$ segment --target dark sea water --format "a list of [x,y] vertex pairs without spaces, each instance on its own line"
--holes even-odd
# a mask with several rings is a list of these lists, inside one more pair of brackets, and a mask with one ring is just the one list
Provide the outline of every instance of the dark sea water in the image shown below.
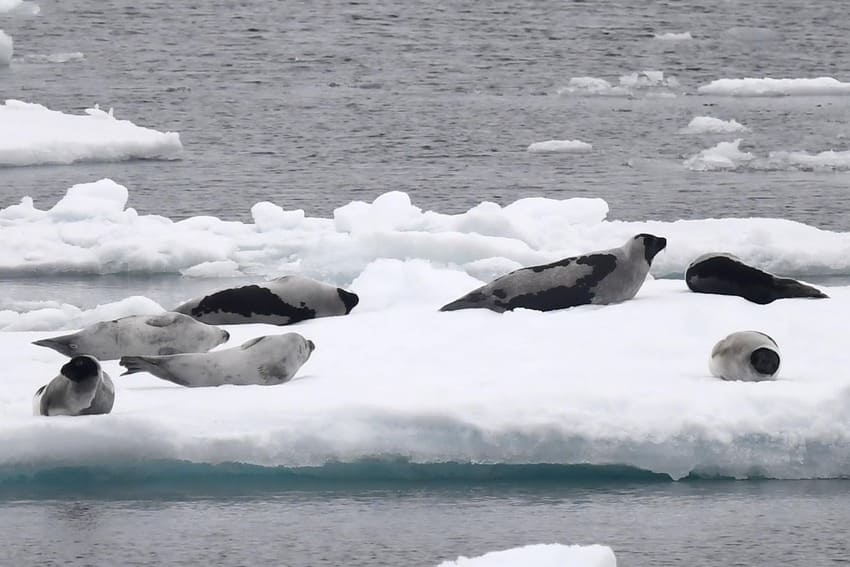
[[[263,199],[319,217],[354,199],[369,200],[388,190],[406,190],[420,207],[458,213],[486,199],[506,204],[526,195],[605,197],[615,218],[634,220],[748,216],[783,217],[841,231],[850,228],[850,173],[795,171],[694,173],[681,166],[684,158],[736,135],[685,136],[677,132],[697,114],[737,120],[753,129],[740,146],[761,156],[775,150],[850,150],[850,97],[732,98],[695,95],[697,87],[718,78],[752,77],[797,78],[827,76],[850,81],[847,9],[844,0],[800,1],[457,2],[450,5],[380,1],[321,2],[204,0],[187,3],[67,0],[42,2],[39,17],[0,16],[0,25],[15,39],[15,58],[10,69],[0,69],[0,96],[40,103],[61,111],[78,113],[97,103],[140,125],[179,132],[186,150],[181,161],[14,168],[0,169],[0,207],[31,194],[39,205],[52,205],[70,185],[108,176],[130,188],[130,206],[175,218],[204,214],[245,220],[251,205]],[[572,76],[595,76],[617,84],[620,75],[649,69],[679,79],[679,97],[581,98],[556,95]],[[582,139],[595,147],[588,155],[538,155],[526,153],[528,144],[549,139]],[[86,59],[62,64],[35,63],[32,56],[82,51]],[[689,31],[694,41],[672,42],[654,40],[655,33]]]
[[[522,197],[603,197],[615,218],[631,220],[751,216],[785,217],[833,230],[850,231],[850,173],[826,171],[691,172],[681,165],[685,157],[739,135],[685,136],[678,131],[698,114],[738,120],[752,129],[740,147],[759,155],[778,150],[850,150],[850,97],[789,97],[744,99],[695,95],[698,87],[718,78],[830,76],[850,82],[850,14],[844,1],[521,2],[321,2],[198,0],[193,2],[45,0],[39,16],[0,15],[0,27],[16,40],[12,67],[0,69],[0,95],[76,114],[97,103],[140,125],[179,132],[185,149],[181,160],[0,168],[0,208],[30,194],[41,209],[55,203],[70,185],[109,176],[130,189],[130,207],[175,218],[203,215],[245,220],[253,203],[266,200],[319,217],[352,200],[370,200],[389,190],[405,190],[421,208],[457,213],[487,199],[505,204]],[[599,543],[613,547],[622,566],[818,566],[850,563],[850,486],[847,481],[613,482],[586,487],[570,482],[462,482],[452,485],[374,480],[370,485],[281,490],[275,486],[186,490],[138,489],[126,492],[64,489],[61,475],[51,481],[60,489],[13,489],[0,496],[0,565],[435,565],[442,560],[533,543]],[[648,69],[678,78],[675,99],[642,92],[627,98],[558,96],[571,77],[594,75],[616,84],[620,75]],[[125,294],[128,287],[154,297],[178,299],[173,277],[129,283],[119,278],[77,279],[66,285],[71,303],[84,305]],[[552,139],[581,139],[595,146],[588,154],[538,155],[525,152],[530,143]],[[84,60],[45,64],[33,56],[82,51]],[[44,292],[45,286],[26,281],[10,284],[22,300]],[[690,31],[694,41],[664,42],[653,39],[655,33]]]

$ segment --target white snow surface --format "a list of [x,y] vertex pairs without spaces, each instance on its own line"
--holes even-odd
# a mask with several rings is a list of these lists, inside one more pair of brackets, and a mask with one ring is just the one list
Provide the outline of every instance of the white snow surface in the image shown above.
[[731,142],[721,142],[688,158],[683,162],[686,168],[696,171],[739,170],[744,169],[769,171],[774,170],[835,171],[845,171],[850,170],[850,151],[839,151],[829,150],[814,154],[798,151],[770,151],[766,157],[760,157],[750,152],[740,151],[739,146],[743,139],[737,139]]
[[659,34],[654,34],[654,39],[664,41],[687,41],[693,39],[690,32],[669,32],[665,33]]
[[527,151],[533,153],[584,153],[592,150],[592,144],[578,140],[547,140],[549,141],[536,142],[529,145]]
[[821,77],[817,78],[740,78],[736,79],[726,78],[715,80],[707,85],[699,87],[699,93],[708,95],[753,97],[770,96],[819,96],[850,95],[850,83],[841,82],[831,77]]
[[0,66],[7,66],[10,64],[13,54],[13,39],[0,28]]
[[177,159],[183,148],[178,133],[168,132],[164,133],[138,126],[129,121],[115,119],[111,111],[105,112],[96,107],[87,109],[85,116],[67,114],[49,109],[41,105],[14,100],[6,100],[4,105],[0,105],[0,129],[4,134],[0,139],[0,166],[14,166],[44,164],[67,164],[83,161],[117,161],[133,159]]
[[558,89],[557,94],[568,96],[601,96],[630,97],[643,95],[648,96],[676,96],[680,86],[678,80],[674,77],[665,77],[663,71],[651,70],[646,70],[620,76],[618,85],[614,85],[605,79],[594,77],[572,77],[567,86]]
[[610,547],[599,545],[582,546],[578,545],[546,544],[536,544],[499,551],[490,552],[474,558],[460,557],[456,560],[443,562],[437,567],[616,567],[616,558],[613,551]]
[[697,116],[692,119],[687,126],[681,130],[682,133],[689,134],[720,133],[747,132],[751,129],[733,119],[727,121],[718,118],[707,116]]
[[643,232],[668,237],[668,248],[653,260],[653,276],[681,276],[691,260],[706,252],[725,251],[769,271],[790,276],[850,275],[850,233],[823,230],[790,220],[759,218],[737,218],[667,221],[607,221],[608,205],[603,199],[577,198],[568,199],[526,198],[504,206],[486,201],[461,214],[451,215],[419,209],[403,192],[388,192],[371,203],[356,201],[334,210],[333,218],[309,217],[301,210],[288,210],[267,201],[251,206],[251,224],[203,216],[176,221],[157,215],[141,215],[126,205],[130,194],[125,187],[105,178],[97,182],[75,185],[52,208],[37,208],[29,196],[0,211],[0,276],[36,276],[48,274],[182,273],[192,277],[255,276],[259,279],[297,273],[347,287],[375,262],[387,260],[420,260],[427,265],[456,271],[459,276],[489,280],[519,267],[544,263],[575,255],[622,245],[628,238]]
[[[634,300],[612,306],[586,306],[546,313],[524,310],[500,314],[480,309],[441,313],[437,307],[473,288],[479,282],[424,264],[387,261],[353,284],[364,301],[349,316],[317,319],[282,328],[264,325],[228,326],[231,347],[259,335],[296,331],[316,343],[317,349],[292,382],[272,387],[253,386],[186,389],[144,374],[119,377],[121,370],[113,360],[103,364],[116,383],[116,404],[110,416],[45,418],[30,415],[34,390],[56,375],[65,357],[29,342],[53,335],[45,332],[5,332],[0,335],[0,356],[9,361],[0,390],[0,467],[92,466],[165,459],[207,463],[240,462],[266,466],[310,466],[375,458],[408,459],[413,462],[624,464],[681,478],[691,471],[740,477],[823,478],[850,476],[850,353],[845,344],[850,305],[850,287],[825,288],[831,300],[782,300],[763,307],[735,297],[691,293],[681,280],[648,280]],[[784,359],[779,381],[758,383],[725,382],[709,376],[708,360],[712,345],[732,331],[757,329],[775,338]],[[403,285],[419,279],[423,283],[406,290]]]

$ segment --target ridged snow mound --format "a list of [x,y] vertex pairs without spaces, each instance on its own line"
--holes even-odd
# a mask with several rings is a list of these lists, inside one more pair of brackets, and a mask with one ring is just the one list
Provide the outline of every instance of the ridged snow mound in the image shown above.
[[772,151],[765,157],[759,157],[752,153],[739,150],[741,139],[737,139],[731,142],[721,142],[688,158],[683,162],[686,168],[696,171],[741,170],[745,169],[769,171],[774,170],[835,171],[845,171],[850,170],[850,151],[836,151],[830,150],[814,154],[796,151]]
[[616,560],[613,550],[607,546],[595,545],[588,546],[552,544],[539,544],[526,546],[500,551],[490,552],[474,558],[460,557],[456,560],[443,562],[437,567],[594,567],[616,567]]
[[[648,280],[634,300],[612,306],[586,306],[546,313],[524,310],[500,314],[484,310],[438,312],[438,307],[479,285],[480,281],[421,261],[376,261],[352,285],[362,301],[349,316],[318,319],[283,328],[264,325],[229,326],[229,348],[259,335],[296,331],[315,342],[316,350],[292,382],[283,385],[187,389],[142,373],[124,377],[114,360],[103,364],[117,385],[116,403],[111,415],[73,418],[31,416],[31,398],[36,389],[54,376],[67,359],[51,350],[29,344],[53,332],[8,332],[0,334],[0,357],[7,362],[0,398],[0,471],[34,471],[60,466],[98,466],[180,460],[202,463],[242,462],[254,465],[296,467],[381,460],[429,463],[626,465],[679,478],[692,473],[741,477],[816,478],[850,477],[850,349],[846,348],[850,287],[825,288],[830,300],[781,300],[763,307],[735,297],[691,293],[681,280]],[[778,381],[758,383],[725,382],[710,376],[707,362],[713,345],[731,332],[748,329],[764,331],[777,341],[783,359]]]
[[606,219],[609,207],[602,199],[571,199],[525,198],[505,206],[484,202],[461,214],[450,215],[419,209],[404,192],[388,192],[371,203],[355,201],[335,210],[332,218],[309,217],[301,210],[288,210],[267,201],[251,206],[252,223],[226,221],[205,215],[176,222],[158,215],[141,215],[126,205],[130,194],[126,188],[108,179],[73,186],[53,208],[39,209],[28,196],[19,204],[0,209],[0,275],[11,276],[63,273],[108,274],[131,272],[184,274],[193,277],[254,276],[259,278],[299,273],[341,285],[349,285],[374,261],[384,259],[417,259],[486,281],[516,268],[621,245],[635,234],[646,232],[668,237],[668,248],[652,263],[654,276],[681,276],[689,263],[703,253],[722,250],[775,273],[801,276],[850,274],[850,233],[833,232],[782,219],[746,218],[626,222]]
[[134,159],[177,159],[183,148],[178,133],[168,132],[164,133],[138,126],[127,120],[115,119],[111,110],[107,113],[97,108],[87,109],[85,116],[67,114],[49,109],[41,105],[12,100],[8,100],[0,108],[0,129],[4,134],[0,139],[0,166],[14,166],[44,164],[67,164],[83,161],[118,161]]
[[592,144],[577,140],[547,140],[549,141],[536,142],[529,145],[527,151],[533,153],[584,153],[592,150]]
[[707,116],[697,116],[692,119],[687,126],[681,130],[682,133],[689,134],[720,133],[749,132],[749,128],[733,119],[727,121],[713,117]]
[[595,77],[572,77],[567,86],[558,89],[557,94],[567,96],[603,96],[626,97],[645,95],[652,96],[675,96],[680,86],[678,81],[673,77],[665,77],[663,71],[645,70],[620,76],[617,86],[604,79]]
[[10,64],[13,54],[13,39],[0,28],[0,66],[7,66]]
[[850,83],[841,82],[831,77],[821,77],[819,78],[785,78],[781,79],[767,78],[749,78],[733,79],[727,78],[715,80],[707,85],[699,87],[698,91],[702,94],[722,96],[741,96],[748,97],[771,96],[817,96],[850,95]]

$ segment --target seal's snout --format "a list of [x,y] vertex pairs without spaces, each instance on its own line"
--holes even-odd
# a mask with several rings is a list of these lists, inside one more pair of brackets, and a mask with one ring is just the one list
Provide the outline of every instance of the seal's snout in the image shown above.
[[764,375],[773,375],[778,371],[780,364],[780,357],[774,350],[762,347],[753,351],[750,357],[751,364],[756,371]]
[[224,330],[222,330],[222,333],[224,342],[226,342],[230,340],[230,334],[228,331]]
[[311,353],[315,350],[315,343],[311,340],[307,340],[307,345]]

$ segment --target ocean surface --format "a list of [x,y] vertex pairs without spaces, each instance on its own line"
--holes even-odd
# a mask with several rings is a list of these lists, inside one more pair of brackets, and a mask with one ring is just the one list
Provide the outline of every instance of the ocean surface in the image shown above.
[[[196,0],[192,2],[44,0],[39,15],[0,14],[0,27],[15,40],[12,67],[0,69],[0,94],[76,115],[96,103],[141,126],[180,133],[185,150],[180,160],[0,168],[0,209],[31,195],[41,209],[54,204],[72,184],[108,177],[130,188],[130,207],[175,219],[201,215],[245,221],[253,204],[262,200],[324,218],[353,199],[369,201],[388,190],[406,191],[417,206],[445,213],[459,213],[485,200],[506,204],[523,197],[602,197],[611,205],[609,218],[631,220],[756,216],[791,219],[834,231],[850,231],[850,172],[786,167],[705,172],[684,168],[683,160],[724,140],[742,137],[741,149],[762,156],[779,151],[850,150],[850,97],[730,97],[697,95],[697,88],[715,79],[750,77],[799,78],[827,76],[850,82],[850,15],[845,2],[729,1],[509,1],[438,3]],[[435,565],[443,560],[538,542],[609,544],[623,566],[839,565],[850,562],[848,481],[608,481],[587,486],[573,480],[529,479],[492,482],[471,477],[447,484],[425,480],[322,483],[319,487],[285,489],[237,477],[214,488],[167,488],[132,483],[100,491],[58,475],[43,482],[0,490],[0,565],[340,565]],[[59,299],[84,307],[138,292],[166,304],[215,288],[209,281],[130,275],[2,280],[3,295],[16,301]],[[636,89],[629,97],[559,95],[572,77],[600,77],[616,85],[621,75],[656,70],[678,81]],[[753,131],[734,135],[686,135],[679,131],[700,114],[739,121]],[[589,153],[543,155],[526,152],[529,143],[577,139],[593,144]],[[691,41],[662,41],[654,35],[690,31]],[[44,56],[79,52],[65,62],[47,62]]]

